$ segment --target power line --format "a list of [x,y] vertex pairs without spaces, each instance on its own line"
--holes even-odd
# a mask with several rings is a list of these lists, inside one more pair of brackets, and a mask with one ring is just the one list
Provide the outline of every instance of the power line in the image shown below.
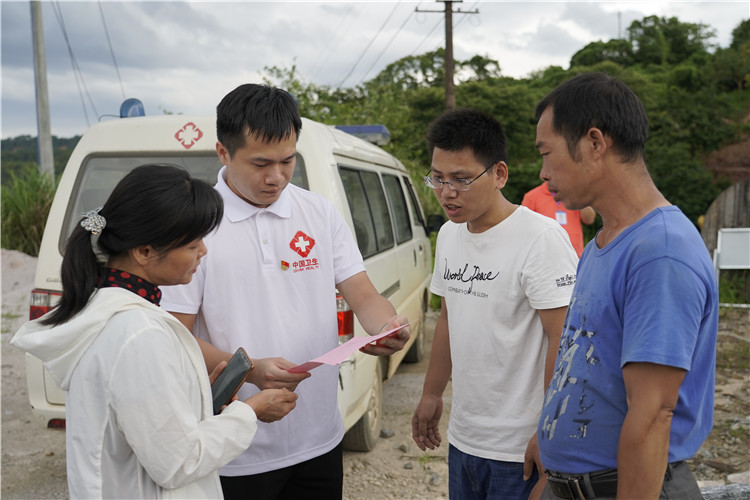
[[370,41],[365,48],[359,57],[345,77],[341,81],[338,86],[339,88],[343,87],[344,82],[349,78],[372,44],[382,31],[390,19],[397,9],[401,1],[399,0],[394,7],[394,8],[388,16],[383,24],[375,35]]
[[113,49],[104,15],[103,8],[102,10],[101,0],[98,0],[97,4],[99,9],[100,15],[104,29],[109,49],[121,88],[123,99],[124,101],[126,98],[125,90]]
[[428,40],[436,29],[443,24],[444,20],[444,17],[437,21],[431,30],[412,52],[409,56],[414,56],[417,52],[424,42]]
[[[461,17],[455,24],[453,28],[454,34],[462,24],[466,21],[472,18],[466,17]],[[477,10],[477,7],[480,3],[480,1],[476,1],[470,8],[471,11]],[[435,26],[432,30],[428,36],[432,34],[436,28],[442,24],[443,20],[440,20]],[[440,49],[442,44],[438,43],[435,48],[435,50]],[[459,11],[459,13],[479,13],[477,12],[467,12]],[[411,54],[414,55],[414,52]],[[424,41],[426,41],[426,37]]]
[[362,77],[357,84],[357,85],[361,84],[369,73],[388,49],[393,41],[403,29],[406,24],[414,13],[414,11],[411,11],[397,31],[391,38],[372,64],[364,73]]
[[[349,23],[345,30],[341,31],[341,28],[356,4],[356,2],[352,2],[337,27],[332,33],[332,34],[323,50],[319,52],[318,56],[312,66],[313,68],[311,78],[313,80],[333,52],[328,50],[333,40],[343,38],[354,23],[353,22]],[[326,57],[321,61],[321,56],[326,53]],[[356,15],[353,19],[356,20]],[[317,64],[320,60],[320,65]]]
[[82,103],[84,114],[89,127],[90,123],[83,94],[85,93],[96,116],[99,116],[95,106],[86,86],[83,76],[76,59],[68,36],[60,5],[58,1],[54,1],[52,4],[53,10],[56,16],[59,25],[63,34],[71,61],[78,88]]

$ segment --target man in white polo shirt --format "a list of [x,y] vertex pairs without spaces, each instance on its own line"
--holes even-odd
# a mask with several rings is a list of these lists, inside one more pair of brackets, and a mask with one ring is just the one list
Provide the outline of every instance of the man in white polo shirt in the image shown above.
[[[226,212],[218,230],[204,239],[209,250],[190,285],[163,289],[162,306],[181,320],[200,341],[209,371],[242,345],[256,363],[250,379],[238,395],[242,400],[262,388],[285,387],[298,393],[297,409],[280,422],[260,426],[251,448],[220,471],[223,491],[226,498],[283,499],[341,498],[343,477],[341,443],[345,431],[337,405],[337,367],[323,365],[313,374],[287,372],[290,367],[313,358],[337,346],[335,289],[339,290],[366,331],[372,335],[408,322],[372,285],[351,231],[329,200],[290,184],[295,166],[297,139],[302,125],[295,99],[286,91],[262,85],[245,84],[226,95],[217,107],[217,153],[223,164],[216,187],[223,197]],[[408,326],[395,337],[386,339],[384,347],[368,346],[365,353],[384,356],[401,349],[410,336]],[[303,259],[310,264],[296,270],[283,263]]]

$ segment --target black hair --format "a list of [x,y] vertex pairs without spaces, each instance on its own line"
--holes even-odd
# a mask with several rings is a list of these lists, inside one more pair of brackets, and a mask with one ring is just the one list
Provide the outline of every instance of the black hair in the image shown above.
[[[164,253],[201,238],[217,227],[223,216],[223,202],[218,192],[208,183],[191,177],[187,171],[178,166],[162,164],[149,164],[137,167],[120,180],[99,212],[106,220],[106,224],[99,234],[98,246],[107,256],[119,256],[134,248],[150,245],[159,253]],[[43,324],[59,324],[65,322],[85,307],[106,269],[105,265],[98,262],[92,247],[92,233],[78,224],[67,241],[61,269],[63,293],[58,306],[43,320]]]
[[294,134],[297,139],[302,125],[296,99],[287,91],[265,85],[255,84],[245,84],[236,88],[225,96],[217,106],[217,138],[223,145],[231,156],[245,144],[247,135],[256,137],[265,142],[277,142]]
[[446,151],[457,152],[470,149],[479,162],[488,167],[493,165],[500,161],[507,161],[507,151],[505,134],[499,121],[489,114],[475,109],[463,108],[459,109],[446,111],[438,117],[429,125],[426,137],[430,157],[431,158],[435,147]]
[[575,160],[579,157],[578,144],[581,138],[593,127],[600,129],[603,134],[611,138],[613,142],[613,149],[624,162],[631,162],[643,157],[648,133],[648,120],[642,103],[629,87],[622,82],[603,73],[582,73],[559,85],[537,105],[535,114],[538,120],[547,108],[551,107],[553,111],[552,130],[566,140],[570,156]]

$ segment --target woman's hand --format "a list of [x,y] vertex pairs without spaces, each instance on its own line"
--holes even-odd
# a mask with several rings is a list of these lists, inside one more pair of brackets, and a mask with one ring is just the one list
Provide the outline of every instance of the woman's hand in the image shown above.
[[283,388],[281,389],[267,389],[255,394],[243,402],[252,407],[258,419],[263,422],[274,422],[282,418],[295,408],[298,394]]

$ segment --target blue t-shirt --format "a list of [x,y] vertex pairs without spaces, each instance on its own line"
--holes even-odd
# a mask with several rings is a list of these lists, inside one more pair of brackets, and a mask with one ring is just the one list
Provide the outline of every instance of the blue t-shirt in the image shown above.
[[586,247],[579,263],[576,283],[564,326],[554,374],[546,395],[538,429],[538,440],[542,463],[551,470],[573,473],[585,473],[617,467],[618,440],[627,409],[622,367],[629,362],[646,362],[682,368],[687,371],[681,387],[671,426],[669,462],[687,459],[693,456],[712,429],[716,342],[718,326],[718,293],[714,267],[699,233],[676,206],[658,208],[625,230],[602,250],[593,242]]

